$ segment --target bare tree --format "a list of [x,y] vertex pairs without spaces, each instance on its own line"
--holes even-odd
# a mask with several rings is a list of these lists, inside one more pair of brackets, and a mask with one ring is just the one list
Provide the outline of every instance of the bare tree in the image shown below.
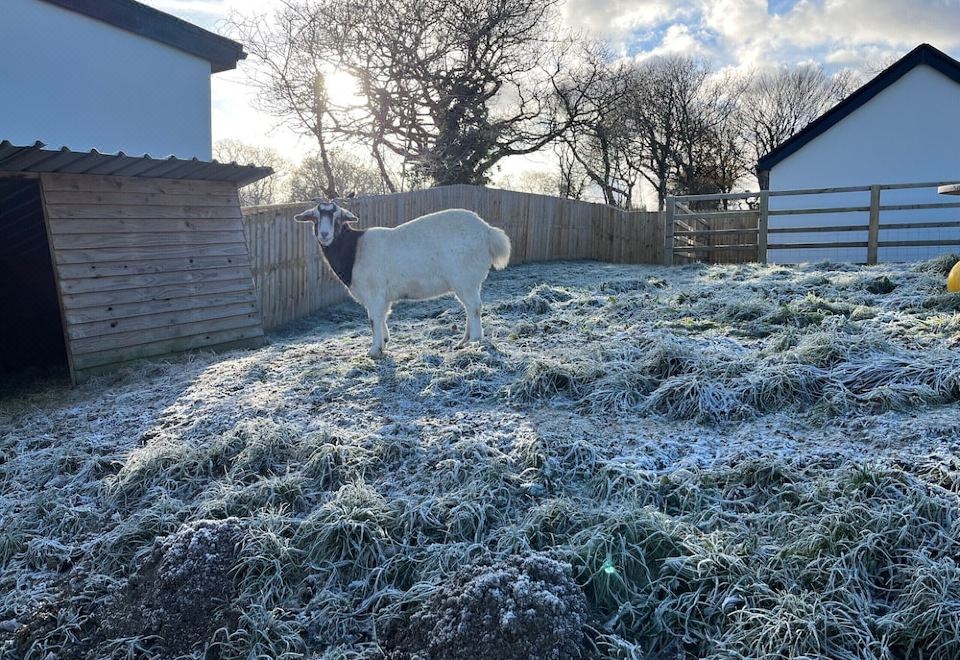
[[290,164],[271,148],[247,144],[235,139],[224,139],[216,142],[213,147],[214,158],[221,162],[258,165],[272,167],[275,174],[238,189],[241,206],[269,205],[279,203],[283,195],[284,179],[290,169]]
[[656,191],[658,207],[662,208],[667,194],[695,194],[731,191],[750,169],[735,112],[744,87],[737,78],[715,75],[708,61],[688,56],[667,56],[654,58],[628,67],[614,63],[606,65],[603,73],[584,76],[593,86],[583,91],[586,101],[582,105],[593,114],[581,109],[581,118],[572,137],[566,137],[579,161],[585,165],[592,182],[602,189],[607,203],[631,204],[636,183],[641,177]]
[[571,106],[572,128],[562,137],[570,158],[578,164],[608,204],[631,207],[639,179],[643,178],[655,189],[660,207],[670,192],[692,194],[731,189],[745,172],[743,146],[732,118],[741,88],[726,77],[718,80],[706,61],[686,56],[656,57],[639,64],[619,62],[602,48],[594,47],[588,50],[568,82],[558,92],[564,110]]
[[568,144],[560,142],[554,145],[554,152],[557,158],[558,166],[558,194],[562,197],[574,199],[582,199],[589,181],[589,177],[583,167],[576,158]]
[[517,191],[552,196],[559,196],[561,185],[559,173],[555,171],[539,169],[530,169],[504,179],[498,183],[499,187]]
[[[286,0],[272,23],[257,19],[233,21],[253,57],[260,63],[258,83],[265,105],[317,137],[328,188],[334,173],[323,155],[331,140],[348,139],[369,149],[389,189],[396,189],[387,161],[391,155],[405,163],[410,176],[438,184],[486,182],[494,165],[506,156],[533,153],[554,140],[565,127],[551,105],[553,86],[564,74],[563,53],[554,37],[558,0],[367,0],[361,4],[351,0]],[[363,102],[352,105],[314,84],[331,65],[354,76]]]
[[750,145],[754,159],[758,160],[784,142],[846,96],[857,86],[857,77],[851,72],[846,70],[833,77],[828,76],[821,66],[803,65],[792,68],[782,68],[753,75],[743,95],[738,114],[744,139]]
[[[713,153],[714,172],[712,176],[715,192],[726,193],[732,192],[746,178],[753,174],[756,163],[752,160],[750,148],[743,138],[736,112],[743,87],[733,80],[734,87],[721,107],[722,113],[714,127],[710,137]],[[721,206],[727,209],[728,203],[725,199]]]
[[563,110],[572,125],[561,137],[566,147],[565,153],[602,193],[605,203],[630,208],[637,179],[636,169],[631,167],[629,155],[634,149],[636,137],[627,120],[632,78],[629,66],[616,61],[603,46],[587,46],[579,64],[565,84],[558,86],[558,96]]
[[[636,66],[633,72],[629,103],[631,110],[627,117],[629,128],[636,137],[636,146],[631,155],[631,165],[656,191],[658,208],[662,208],[674,180],[680,153],[683,148],[683,132],[679,125],[684,114],[683,104],[687,104],[702,80],[699,64],[688,57],[673,56],[650,59]],[[693,144],[689,139],[692,130],[687,129],[688,144]]]
[[665,75],[662,79],[666,84],[663,93],[672,97],[669,102],[673,112],[675,147],[671,154],[674,168],[673,187],[675,192],[682,194],[701,194],[711,192],[713,159],[711,155],[711,142],[718,117],[715,111],[717,90],[712,86],[708,86],[707,80],[711,72],[709,66],[705,61],[688,57],[672,57],[661,62]]
[[234,13],[228,21],[228,29],[243,42],[250,57],[250,65],[244,67],[252,83],[259,93],[258,99],[261,109],[285,121],[288,127],[315,140],[322,169],[324,194],[329,197],[337,196],[332,168],[328,153],[333,138],[334,110],[326,85],[329,53],[325,47],[323,25],[291,3],[285,3],[269,21],[264,15],[245,16]]
[[354,192],[359,195],[382,194],[390,192],[373,162],[336,149],[332,149],[327,152],[326,163],[317,155],[306,158],[291,172],[288,184],[288,201],[293,202],[301,202],[327,195],[328,183],[328,167],[333,176],[334,189],[345,192]]
[[[902,55],[891,53],[875,55],[863,61],[859,69],[864,74],[873,77],[877,75],[892,65],[900,59]],[[848,71],[846,74],[857,80],[860,77],[857,73]]]
[[677,112],[676,123],[679,148],[674,155],[675,171],[673,187],[679,194],[706,194],[730,192],[751,169],[747,146],[742,138],[736,118],[736,113],[744,89],[742,81],[733,76],[718,76],[712,73],[706,62],[687,59],[675,61],[673,84],[669,88],[676,94],[675,105]]

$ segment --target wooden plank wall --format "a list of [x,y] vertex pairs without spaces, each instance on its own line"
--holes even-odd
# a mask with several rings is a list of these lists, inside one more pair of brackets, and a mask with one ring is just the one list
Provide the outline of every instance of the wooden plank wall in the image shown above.
[[732,230],[749,230],[743,233],[722,234],[708,237],[708,244],[712,246],[750,246],[733,249],[724,249],[711,252],[700,259],[706,263],[721,264],[728,264],[749,263],[758,261],[757,242],[757,235],[758,211],[745,211],[741,216],[711,219],[709,223],[709,229]]
[[256,300],[236,187],[226,182],[190,181],[46,173],[41,178],[48,228],[58,282],[68,348],[74,377],[133,359],[163,355],[195,348],[258,344],[264,334]]
[[[511,264],[543,261],[592,259],[618,263],[660,263],[662,246],[662,221],[659,213],[633,212],[604,205],[540,195],[465,185],[457,185],[424,190],[354,199],[347,205],[360,219],[361,229],[376,226],[393,227],[424,214],[451,208],[466,208],[476,212],[491,224],[505,230],[512,242]],[[345,289],[323,262],[309,226],[293,221],[293,216],[309,207],[310,203],[244,208],[244,218],[254,277],[265,329],[274,328],[348,297]]]
[[[742,211],[721,211],[677,212],[674,217],[674,251],[673,264],[680,265],[696,262],[712,264],[726,264],[758,262],[757,228],[759,211],[755,210]],[[698,235],[690,235],[683,232],[697,231]]]

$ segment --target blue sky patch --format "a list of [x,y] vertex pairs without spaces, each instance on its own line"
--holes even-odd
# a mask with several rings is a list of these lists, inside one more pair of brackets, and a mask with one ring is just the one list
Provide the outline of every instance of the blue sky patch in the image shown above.
[[661,44],[667,28],[669,24],[665,23],[647,30],[638,30],[632,33],[627,46],[628,55],[634,56],[639,53],[649,51],[654,49]]
[[800,0],[767,0],[767,13],[773,15],[780,15],[788,13],[795,6],[799,3]]

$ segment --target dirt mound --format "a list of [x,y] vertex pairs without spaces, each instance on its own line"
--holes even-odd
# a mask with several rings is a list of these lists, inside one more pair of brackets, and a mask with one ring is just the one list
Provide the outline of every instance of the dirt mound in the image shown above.
[[483,561],[459,570],[404,621],[389,631],[384,645],[390,659],[429,658],[433,660],[450,660],[481,658],[491,660],[580,658],[585,641],[586,602],[582,591],[572,579],[570,566],[540,554],[512,556],[501,562]]
[[218,521],[201,521],[193,523],[176,533],[156,540],[151,550],[113,599],[105,607],[101,620],[102,629],[110,638],[133,637],[150,638],[148,645],[165,657],[183,655],[205,642],[220,628],[231,628],[238,614],[227,607],[238,595],[237,585],[230,572],[239,559],[237,547],[243,532],[236,518]]

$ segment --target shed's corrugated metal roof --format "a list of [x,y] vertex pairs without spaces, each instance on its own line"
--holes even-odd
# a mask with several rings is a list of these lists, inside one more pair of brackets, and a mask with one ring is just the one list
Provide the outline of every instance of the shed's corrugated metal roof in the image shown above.
[[148,154],[141,156],[128,156],[122,152],[115,154],[104,154],[94,150],[87,152],[72,151],[66,147],[58,149],[44,149],[44,144],[39,141],[29,146],[17,146],[4,139],[0,144],[0,172],[64,173],[154,178],[224,181],[243,186],[273,174],[272,168],[194,159],[164,158],[153,158]]

